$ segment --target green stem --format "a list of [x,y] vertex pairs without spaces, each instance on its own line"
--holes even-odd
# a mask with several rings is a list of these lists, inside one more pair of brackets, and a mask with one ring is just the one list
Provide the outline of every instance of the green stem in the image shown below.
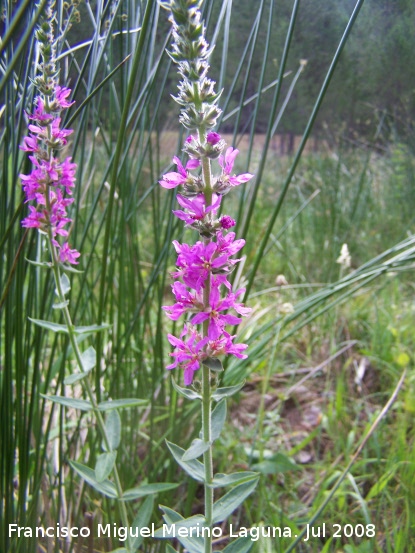
[[[214,492],[211,485],[213,478],[213,456],[211,440],[211,419],[212,409],[211,386],[210,382],[211,378],[210,369],[204,365],[202,368],[202,424],[203,440],[210,445],[208,449],[203,455],[203,460],[205,475],[204,494],[205,514],[206,524],[209,529],[208,535],[205,539],[205,544],[204,553],[212,553],[212,542],[211,531],[213,524],[213,514]],[[204,186],[205,203],[206,207],[210,206],[212,202],[212,182],[210,158],[202,158],[202,172],[205,188]],[[211,273],[209,273],[203,292],[203,299],[204,307],[207,311],[210,305],[211,279]],[[203,322],[203,337],[207,336],[208,332],[208,321]],[[204,134],[202,128],[199,131],[199,141],[204,141]],[[205,238],[205,245],[209,244],[212,238]]]
[[[90,382],[86,378],[82,382],[83,388],[92,406],[92,410],[96,418],[98,427],[107,451],[111,450],[110,442],[108,436],[103,416],[101,412],[98,408],[98,404]],[[75,328],[68,307],[65,305],[62,310],[65,322],[68,332],[69,340],[73,350],[76,361],[82,372],[84,372],[82,356],[75,334]],[[61,274],[56,249],[52,242],[51,228],[49,232],[48,240],[52,259],[52,266],[58,299],[60,303],[64,303],[66,299],[62,289],[61,280]],[[128,515],[125,502],[121,500],[123,494],[123,490],[119,474],[115,464],[113,468],[114,484],[117,491],[119,512],[123,526],[129,527]],[[127,549],[131,551],[131,538],[127,534]]]
[[[110,441],[107,432],[104,419],[101,412],[98,408],[98,402],[96,398],[92,387],[88,379],[85,379],[80,382],[92,406],[92,410],[96,418],[97,424],[107,451],[111,451]],[[65,304],[66,300],[65,295],[62,288],[60,264],[56,248],[53,243],[53,237],[51,225],[48,225],[47,237],[52,261],[52,267],[58,299],[60,304]],[[84,368],[82,356],[75,334],[75,328],[67,304],[62,309],[65,323],[68,332],[69,340],[73,350],[76,361],[82,372],[86,372]],[[116,465],[114,464],[113,471],[115,488],[117,492],[119,511],[123,526],[129,527],[128,520],[128,515],[125,503],[122,499],[123,493],[122,485]],[[51,206],[49,190],[48,188],[45,193],[46,209],[48,213],[51,213]],[[128,533],[126,545],[128,550],[131,551],[131,538]],[[48,147],[48,156],[51,160],[53,156],[52,148]],[[50,105],[46,97],[45,103],[47,111]],[[49,124],[48,129],[49,139],[51,135],[51,129]]]

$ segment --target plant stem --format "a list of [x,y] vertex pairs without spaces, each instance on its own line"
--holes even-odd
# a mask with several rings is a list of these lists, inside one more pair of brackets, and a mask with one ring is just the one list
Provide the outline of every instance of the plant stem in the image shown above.
[[[209,444],[209,448],[203,455],[203,459],[205,474],[204,492],[205,514],[206,524],[209,530],[205,539],[205,544],[204,553],[212,553],[212,540],[211,531],[213,523],[213,512],[214,492],[211,485],[213,478],[213,457],[211,439],[211,386],[210,382],[211,376],[209,367],[202,366],[202,421],[203,441]],[[212,185],[210,158],[202,158],[202,172],[204,183],[205,204],[207,208],[212,202]],[[211,273],[209,272],[203,292],[203,301],[205,310],[209,309],[210,303],[211,281]],[[209,321],[203,322],[203,337],[207,336]],[[199,129],[199,141],[204,140],[203,131]],[[211,242],[211,238],[205,238],[205,246]]]
[[[111,450],[110,443],[107,432],[104,419],[101,412],[98,408],[98,403],[89,380],[86,378],[81,381],[84,390],[92,406],[92,410],[96,418],[97,424],[107,451]],[[76,361],[82,372],[84,372],[82,356],[75,334],[75,328],[67,305],[64,305],[62,310],[70,341]],[[52,261],[52,267],[59,303],[65,303],[66,299],[62,289],[61,278],[61,273],[56,249],[52,242],[52,232],[49,227],[48,240]],[[122,485],[116,465],[114,465],[113,470],[114,482],[117,492],[119,513],[123,526],[129,528],[128,515],[125,503],[122,499],[123,493]],[[131,551],[131,538],[127,532],[127,541],[126,545],[128,550]],[[46,196],[47,205],[51,203],[48,192]],[[46,206],[50,211],[50,205]]]

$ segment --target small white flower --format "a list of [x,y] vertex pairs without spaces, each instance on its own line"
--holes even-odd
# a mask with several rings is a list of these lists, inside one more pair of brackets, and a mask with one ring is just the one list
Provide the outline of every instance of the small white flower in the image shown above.
[[348,248],[347,244],[343,244],[341,250],[340,255],[336,261],[339,264],[348,269],[351,265],[351,257]]
[[281,274],[277,276],[276,281],[276,285],[279,286],[284,286],[288,285],[288,283],[284,275],[282,274]]

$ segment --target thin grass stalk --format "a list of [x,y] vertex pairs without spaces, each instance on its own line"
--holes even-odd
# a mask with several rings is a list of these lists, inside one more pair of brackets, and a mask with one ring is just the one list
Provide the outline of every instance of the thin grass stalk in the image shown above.
[[300,533],[289,547],[283,553],[289,553],[295,549],[306,533],[308,526],[312,526],[324,511],[327,506],[332,499],[342,483],[349,473],[351,468],[358,458],[366,444],[377,428],[382,420],[389,411],[396,400],[399,392],[403,385],[406,377],[406,368],[402,373],[400,378],[394,390],[389,399],[380,412],[361,442],[340,476],[327,494],[323,502],[308,522],[305,528]]
[[[114,196],[118,173],[119,164],[121,157],[124,140],[124,136],[127,128],[127,124],[135,83],[134,77],[137,75],[142,58],[145,38],[149,29],[149,25],[154,4],[153,0],[149,0],[146,6],[140,35],[136,50],[133,57],[129,83],[123,108],[112,168],[108,203],[106,214],[107,219],[106,222],[101,265],[101,270],[100,287],[98,305],[98,324],[102,323],[104,316],[106,279],[108,260],[107,258],[109,250],[110,238],[112,223],[112,215],[114,200]],[[98,337],[96,345],[97,347],[97,358],[101,359],[103,346],[101,337]],[[99,368],[96,372],[96,389],[100,390],[100,380],[101,376]]]
[[[42,13],[47,0],[41,0],[38,8],[34,14],[30,19],[30,22],[27,27],[24,34],[20,40],[17,49],[13,53],[12,59],[3,72],[2,78],[0,81],[0,94],[11,78],[13,71],[25,49],[28,41],[29,41],[38,20]],[[16,14],[19,18],[16,22],[17,26],[20,22],[20,17],[22,17],[24,12],[20,12],[20,11]],[[8,43],[12,37],[12,33],[10,36],[6,36],[7,42]],[[23,5],[30,4],[30,1]],[[1,48],[4,48],[3,43]]]
[[[363,4],[364,0],[358,0],[335,53],[327,73],[307,124],[300,143],[278,199],[277,203],[272,214],[263,238],[257,252],[246,289],[244,301],[246,301],[252,286],[275,222],[279,214],[289,187],[309,136],[335,70],[339,59],[358,15]],[[293,14],[287,38],[285,52],[289,47],[292,34],[292,27],[294,23],[296,12],[298,8],[298,1],[293,7]],[[258,171],[258,182],[262,174],[266,155],[263,155],[264,160]],[[244,228],[246,229],[252,214],[252,208],[247,217]],[[281,79],[284,64],[282,61],[279,79]],[[265,143],[270,142],[268,135]],[[265,146],[264,153],[266,153]]]
[[[271,138],[272,122],[274,121],[281,91],[282,83],[288,56],[295,26],[296,19],[299,7],[299,0],[296,0],[293,6],[289,25],[286,36],[277,79],[277,83],[272,105],[266,136],[260,163],[257,172],[257,176],[256,183],[251,196],[248,210],[245,214],[241,233],[245,236],[247,235],[259,187],[265,167],[269,145]],[[244,298],[247,299],[256,271],[254,264],[253,277],[249,280]],[[255,257],[257,262],[262,256],[263,252]]]

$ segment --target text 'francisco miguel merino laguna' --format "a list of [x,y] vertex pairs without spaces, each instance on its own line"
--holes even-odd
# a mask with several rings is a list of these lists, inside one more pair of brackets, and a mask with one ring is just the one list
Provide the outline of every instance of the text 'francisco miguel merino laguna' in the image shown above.
[[[146,537],[173,538],[180,537],[206,537],[221,538],[223,535],[223,529],[219,527],[208,528],[198,524],[192,527],[188,527],[164,524],[158,531],[153,523],[148,527],[129,527],[119,526],[115,524],[97,525],[97,537],[112,537],[124,542],[127,538]],[[76,527],[62,526],[58,523],[54,526],[45,527],[41,526],[32,528],[23,526],[18,526],[18,524],[9,524],[9,537],[26,538],[40,537],[61,538],[66,538],[89,537],[92,530],[88,527]],[[241,527],[237,530],[231,523],[228,530],[230,537],[249,537],[252,541],[256,541],[261,537],[276,538],[292,536],[290,527]]]

